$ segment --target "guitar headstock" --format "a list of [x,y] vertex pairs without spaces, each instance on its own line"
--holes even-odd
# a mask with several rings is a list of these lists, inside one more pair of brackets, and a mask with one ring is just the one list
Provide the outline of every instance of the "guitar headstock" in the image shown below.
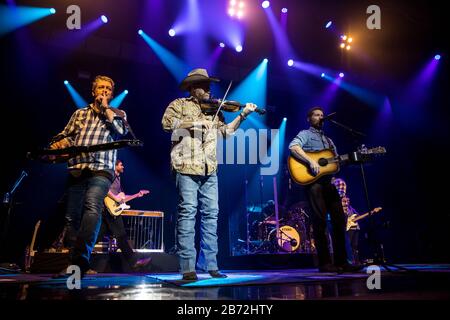
[[373,155],[384,154],[386,153],[386,149],[384,147],[378,146],[380,147],[370,148],[371,149],[364,148],[361,150],[360,151],[361,154],[371,154]]
[[382,207],[379,207],[375,208],[372,210],[370,212],[371,215],[379,212],[382,210]]

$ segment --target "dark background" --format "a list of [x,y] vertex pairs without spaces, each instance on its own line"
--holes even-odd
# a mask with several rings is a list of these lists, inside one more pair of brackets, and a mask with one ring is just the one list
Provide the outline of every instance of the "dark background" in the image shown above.
[[[137,33],[140,27],[175,55],[181,56],[181,39],[167,37],[167,31],[182,9],[182,1],[164,0],[158,12],[142,12],[146,1],[39,1],[39,6],[56,8],[57,14],[0,37],[2,113],[1,195],[8,191],[24,169],[29,175],[16,192],[4,257],[12,261],[20,261],[24,248],[30,241],[34,225],[40,219],[44,221],[38,241],[42,249],[57,235],[61,214],[57,205],[64,193],[65,165],[49,165],[28,161],[25,157],[27,150],[45,146],[53,135],[61,131],[76,108],[63,83],[67,79],[85,99],[89,99],[92,79],[98,74],[108,75],[116,80],[116,95],[126,89],[130,91],[122,105],[137,136],[145,142],[145,147],[120,151],[119,156],[125,162],[124,187],[128,194],[143,189],[151,189],[151,196],[133,201],[133,208],[165,211],[165,246],[167,251],[173,246],[176,194],[169,168],[170,135],[162,131],[160,122],[163,112],[170,101],[182,95],[175,80]],[[326,130],[336,143],[340,153],[350,152],[362,142],[369,146],[385,145],[388,154],[365,169],[372,206],[382,206],[384,210],[376,222],[377,235],[384,244],[387,258],[393,262],[450,262],[449,237],[450,214],[445,205],[447,193],[446,151],[449,147],[448,50],[445,9],[438,2],[376,1],[382,12],[382,30],[365,29],[366,9],[372,2],[360,1],[272,1],[272,7],[277,14],[283,5],[289,7],[287,33],[298,57],[307,62],[346,72],[345,80],[390,99],[393,115],[380,121],[380,107],[376,108],[342,90],[338,90],[337,95],[327,109],[339,112],[336,119],[368,135],[364,140],[356,142],[343,131],[328,124]],[[322,79],[298,71],[288,72],[285,65],[277,62],[272,32],[263,11],[254,9],[252,20],[244,24],[246,37],[244,50],[240,55],[228,47],[219,60],[214,74],[224,79],[216,90],[223,91],[229,79],[239,83],[265,57],[269,57],[267,92],[267,102],[272,108],[266,119],[268,128],[278,128],[283,117],[287,117],[286,144],[306,125],[305,111],[315,103],[314,98],[329,85]],[[257,166],[222,165],[219,172],[220,200],[221,211],[219,224],[220,260],[225,261],[245,228],[245,177],[258,180]],[[64,32],[66,18],[65,9],[69,4],[78,4],[82,9],[82,23],[105,13],[111,21],[77,46],[69,47],[55,41],[55,33]],[[421,104],[411,104],[403,98],[407,86],[438,51],[443,56],[430,85],[425,88],[417,87],[427,97]],[[358,31],[358,44],[368,59],[358,59],[357,54],[344,56],[337,47],[335,34],[325,32],[324,25],[329,19],[342,30]],[[353,206],[361,212],[367,209],[359,167],[347,167],[339,174],[347,180]],[[249,191],[250,203],[258,203],[272,198],[272,177],[263,177],[263,190],[252,186]],[[281,198],[287,197],[286,175],[283,167],[278,177]],[[38,5],[36,1],[16,1],[21,5]],[[211,52],[219,41],[207,39]],[[258,1],[247,1],[260,10]],[[294,89],[287,85],[287,78],[296,85]]]

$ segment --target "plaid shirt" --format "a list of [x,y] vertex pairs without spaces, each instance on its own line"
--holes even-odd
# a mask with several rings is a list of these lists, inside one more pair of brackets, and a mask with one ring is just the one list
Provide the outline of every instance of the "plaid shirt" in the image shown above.
[[[348,196],[346,194],[347,187],[346,183],[343,179],[337,178],[335,179],[334,179],[333,183],[337,190],[341,199],[342,206],[345,214],[349,217],[354,214],[358,214],[356,210],[350,205],[350,200]],[[359,224],[357,223],[356,227],[352,228],[353,229],[360,230]]]
[[[53,142],[67,137],[73,146],[85,146],[101,144],[115,141],[121,135],[125,135],[127,130],[123,121],[119,116],[115,116],[112,122],[109,122],[105,116],[95,112],[91,104],[86,107],[75,111],[63,131],[53,138]],[[80,154],[68,160],[68,169],[83,169],[87,168],[93,170],[114,170],[117,156],[117,150],[110,150]]]

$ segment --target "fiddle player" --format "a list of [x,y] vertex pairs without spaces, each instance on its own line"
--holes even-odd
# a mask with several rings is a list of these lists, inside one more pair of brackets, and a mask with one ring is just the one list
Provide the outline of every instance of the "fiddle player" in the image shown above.
[[[91,253],[99,232],[103,207],[103,201],[108,192],[114,177],[114,171],[117,154],[117,150],[110,150],[87,153],[82,153],[68,160],[67,201],[65,220],[65,245],[72,248],[70,260],[72,265],[79,265],[82,277],[90,268],[90,261]],[[92,94],[94,101],[86,107],[75,111],[63,131],[53,138],[50,145],[50,149],[61,149],[71,146],[86,146],[112,142],[122,135],[127,133],[125,112],[110,107],[109,102],[113,98],[114,82],[111,78],[104,76],[97,76],[92,85]],[[58,276],[63,276],[67,273],[64,269]]]
[[[215,117],[215,112],[209,113],[202,109],[202,101],[210,99],[210,82],[219,82],[218,78],[210,77],[205,69],[193,69],[180,84],[180,89],[190,93],[189,98],[180,98],[171,102],[166,109],[162,119],[162,126],[165,131],[172,133],[171,166],[175,176],[178,199],[176,234],[176,248],[183,280],[197,280],[196,268],[208,272],[213,278],[222,278],[227,276],[219,271],[217,263],[218,243],[217,238],[218,198],[217,159],[216,155],[217,137],[218,133],[226,136],[235,132],[248,115],[257,109],[254,103],[247,103],[240,114],[229,124],[224,123],[224,117],[221,111]],[[195,232],[195,219],[198,207],[201,215],[200,236],[200,251],[198,261],[196,265]]]

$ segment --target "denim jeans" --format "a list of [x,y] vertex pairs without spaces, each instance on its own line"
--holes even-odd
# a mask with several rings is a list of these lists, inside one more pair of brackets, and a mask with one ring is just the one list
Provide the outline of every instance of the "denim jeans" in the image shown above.
[[196,268],[195,229],[195,225],[198,202],[200,205],[200,249],[197,267],[199,269],[208,271],[213,270],[218,270],[217,262],[218,244],[217,239],[218,199],[218,182],[216,173],[208,176],[190,175],[176,173],[176,185],[179,196],[176,235],[177,254],[179,258],[181,273],[193,272]]
[[69,175],[67,194],[66,227],[66,244],[73,247],[71,258],[72,263],[80,266],[81,270],[85,271],[90,268],[89,262],[91,253],[95,244],[101,224],[101,216],[104,204],[102,204],[112,182],[106,176],[96,175],[89,171],[84,171],[78,176]]

